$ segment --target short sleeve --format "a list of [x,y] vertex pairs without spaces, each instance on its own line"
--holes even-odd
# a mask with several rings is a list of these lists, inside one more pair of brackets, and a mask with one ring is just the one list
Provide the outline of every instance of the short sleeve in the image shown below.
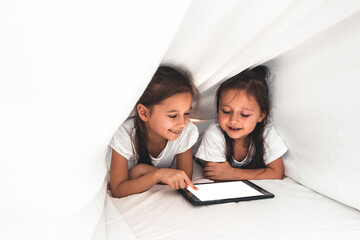
[[281,137],[280,137],[275,129],[272,125],[269,125],[265,130],[264,135],[265,147],[264,145],[265,149],[264,161],[266,165],[277,159],[281,157],[285,154],[288,149],[285,143]]
[[191,148],[196,142],[198,138],[199,134],[198,129],[194,123],[190,122],[188,124],[183,130],[181,134],[177,140],[177,146],[178,146],[176,154],[179,154],[184,152]]
[[197,152],[196,151],[195,157],[205,161],[218,162],[222,162],[226,161],[226,147],[225,138],[218,125],[217,124],[213,124],[209,126],[209,127],[205,132],[203,136],[202,140]]
[[133,156],[132,136],[133,124],[133,119],[129,119],[124,122],[117,130],[113,136],[109,145],[113,149],[118,153],[128,160]]

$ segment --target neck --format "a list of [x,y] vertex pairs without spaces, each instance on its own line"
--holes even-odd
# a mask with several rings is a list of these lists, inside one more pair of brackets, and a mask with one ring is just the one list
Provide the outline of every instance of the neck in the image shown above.
[[244,139],[240,139],[234,140],[233,151],[233,156],[235,160],[241,161],[246,158],[247,155],[249,150],[250,140],[251,139],[245,138]]
[[154,157],[157,157],[165,147],[168,141],[168,140],[160,136],[148,131],[147,134],[147,139],[146,144],[149,154]]
[[243,138],[237,139],[233,139],[234,147],[235,145],[240,147],[247,148],[249,147],[250,143],[251,140],[249,135]]

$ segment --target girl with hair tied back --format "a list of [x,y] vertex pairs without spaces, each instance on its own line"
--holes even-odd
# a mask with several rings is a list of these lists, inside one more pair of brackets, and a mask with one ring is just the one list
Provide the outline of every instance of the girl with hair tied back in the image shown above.
[[266,83],[269,73],[269,69],[264,66],[258,66],[251,70],[248,69],[232,77],[221,84],[217,91],[216,98],[217,115],[218,113],[217,123],[213,123],[205,132],[198,150],[195,157],[204,163],[204,176],[212,180],[240,180],[263,179],[283,179],[284,170],[282,156],[288,150],[283,140],[277,133],[273,126],[267,122],[269,121],[270,108],[267,83]]
[[193,99],[198,97],[197,90],[193,84],[191,74],[181,69],[168,66],[160,66],[135,106],[136,116],[128,118],[117,130],[110,143],[108,158],[110,165],[110,186],[113,197],[119,198],[145,191],[158,183],[166,184],[173,190],[189,186],[196,189],[191,181],[193,169],[193,158],[191,149],[198,137],[197,127],[189,121],[189,116]]

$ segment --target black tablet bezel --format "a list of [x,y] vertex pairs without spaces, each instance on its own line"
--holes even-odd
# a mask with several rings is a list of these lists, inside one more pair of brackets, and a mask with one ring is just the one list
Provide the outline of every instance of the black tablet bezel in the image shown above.
[[[275,195],[262,188],[255,184],[247,180],[241,180],[241,181],[263,194],[263,195],[252,196],[235,198],[231,198],[215,200],[203,201],[199,200],[196,196],[186,189],[179,189],[178,192],[184,196],[192,205],[197,206],[216,204],[245,201],[256,200],[262,199],[273,198]],[[198,185],[203,184],[213,184],[213,182],[209,182],[205,183],[200,183],[194,185]],[[238,181],[229,181],[232,182],[240,182]]]

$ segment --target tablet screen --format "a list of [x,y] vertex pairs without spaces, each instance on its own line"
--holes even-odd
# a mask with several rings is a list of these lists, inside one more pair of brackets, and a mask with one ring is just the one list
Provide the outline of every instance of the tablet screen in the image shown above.
[[243,182],[241,181],[236,181],[234,182],[225,182],[206,184],[195,184],[199,190],[195,190],[190,187],[186,189],[202,201],[209,201],[225,199],[246,197],[259,196],[264,195],[264,194]]

